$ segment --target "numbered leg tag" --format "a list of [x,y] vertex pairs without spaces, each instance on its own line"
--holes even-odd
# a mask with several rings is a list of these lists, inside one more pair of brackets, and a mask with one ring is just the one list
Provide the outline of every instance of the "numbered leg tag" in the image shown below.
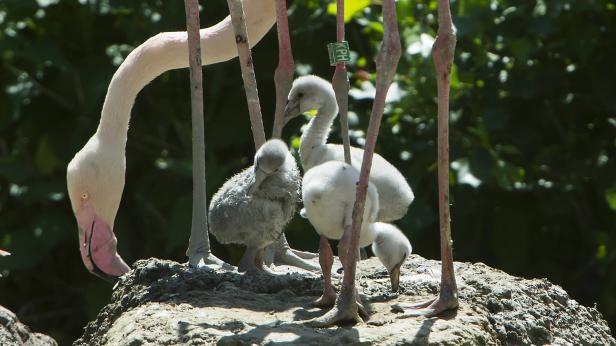
[[329,55],[330,65],[333,66],[340,62],[350,62],[350,53],[349,46],[347,41],[343,41],[341,42],[329,43],[327,46]]

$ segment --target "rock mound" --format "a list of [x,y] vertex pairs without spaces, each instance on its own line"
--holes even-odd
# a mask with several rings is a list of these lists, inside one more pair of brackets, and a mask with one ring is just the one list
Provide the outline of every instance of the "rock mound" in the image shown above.
[[19,321],[14,313],[0,305],[0,345],[7,346],[50,346],[52,345],[57,346],[55,340],[48,336],[38,333],[31,333],[28,327],[20,322]]
[[403,268],[400,294],[391,294],[387,273],[376,258],[359,262],[359,272],[362,276],[359,286],[363,301],[371,313],[370,319],[357,325],[317,329],[306,326],[304,322],[326,312],[310,306],[310,302],[321,293],[320,276],[305,272],[294,272],[278,277],[260,276],[253,278],[232,272],[196,270],[175,262],[152,259],[137,261],[132,270],[121,279],[114,291],[111,303],[102,309],[96,320],[87,325],[83,336],[74,344],[81,345],[124,344],[189,345],[217,344],[222,345],[266,344],[331,345],[395,345],[399,344],[436,345],[498,345],[587,344],[616,345],[608,326],[596,308],[583,306],[571,299],[564,290],[544,279],[521,279],[481,264],[455,263],[460,299],[460,310],[435,318],[417,318],[399,319],[391,307],[394,303],[417,302],[434,296],[438,293],[441,263],[413,255]]

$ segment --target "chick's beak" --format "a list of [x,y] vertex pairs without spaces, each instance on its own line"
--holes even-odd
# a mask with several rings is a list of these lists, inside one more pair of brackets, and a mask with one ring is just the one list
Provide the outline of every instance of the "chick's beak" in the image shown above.
[[293,98],[293,99],[288,100],[287,104],[286,104],[284,113],[283,126],[290,120],[300,114],[300,103],[298,99],[297,98]]
[[117,240],[110,226],[97,215],[89,201],[85,201],[76,215],[79,231],[79,247],[83,263],[90,272],[109,282],[114,283],[117,281],[118,277],[129,271],[130,269],[117,252]]
[[255,168],[255,181],[253,185],[249,188],[249,193],[253,193],[259,190],[260,186],[263,182],[268,176],[268,174],[259,168]]
[[399,288],[399,284],[400,272],[401,267],[404,262],[404,260],[402,260],[402,261],[392,268],[389,272],[390,279],[391,283],[392,292],[397,292]]

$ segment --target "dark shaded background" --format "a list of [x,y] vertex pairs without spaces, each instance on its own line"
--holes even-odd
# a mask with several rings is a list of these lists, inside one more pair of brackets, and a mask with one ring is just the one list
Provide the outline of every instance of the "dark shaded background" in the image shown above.
[[[459,261],[480,261],[515,275],[550,278],[586,306],[594,303],[616,329],[616,98],[615,67],[616,3],[604,0],[570,1],[454,0],[451,5],[459,36],[453,75],[451,137],[454,256]],[[131,49],[158,32],[185,29],[183,4],[177,1],[3,0],[0,4],[0,247],[14,254],[0,259],[0,304],[16,312],[24,323],[67,344],[80,335],[83,327],[109,299],[111,287],[85,271],[77,247],[77,230],[66,192],[65,166],[96,129],[106,89],[114,70]],[[129,262],[154,255],[183,262],[190,226],[191,185],[189,93],[187,69],[165,73],[141,92],[133,110],[127,150],[127,181],[115,227],[121,255]],[[400,0],[397,4],[404,50],[396,78],[402,97],[388,105],[377,150],[406,174],[417,196],[407,216],[398,223],[411,240],[416,253],[438,259],[436,179],[436,89],[431,58],[421,54],[436,31],[436,0]],[[212,194],[229,176],[252,163],[253,148],[239,66],[235,60],[205,68],[207,164],[208,194]],[[301,0],[290,2],[290,21],[298,74],[314,73],[329,79],[334,71],[328,65],[325,43],[335,40],[335,20],[324,1]],[[355,55],[349,67],[352,85],[358,89],[364,79],[374,83],[374,59],[382,34],[380,7],[363,0],[349,3],[348,39]],[[273,74],[277,61],[277,39],[273,29],[253,51],[266,128],[270,130],[274,103]],[[318,238],[306,221],[297,217],[286,232],[293,247],[316,251]],[[361,146],[371,103],[369,92],[364,99],[351,99],[353,143]],[[227,12],[225,1],[202,1],[202,27],[221,20]],[[242,249],[214,244],[214,253],[236,264]],[[284,138],[297,147],[302,120],[294,120],[285,131]],[[332,141],[341,142],[337,131],[332,132]]]

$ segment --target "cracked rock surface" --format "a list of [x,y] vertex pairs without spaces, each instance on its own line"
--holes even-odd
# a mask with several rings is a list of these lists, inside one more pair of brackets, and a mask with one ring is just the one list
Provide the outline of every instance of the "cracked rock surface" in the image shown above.
[[57,346],[56,341],[50,337],[39,333],[32,333],[27,326],[23,324],[19,321],[14,313],[0,305],[0,345],[5,346],[21,345],[30,346]]
[[[480,263],[455,263],[461,308],[436,318],[415,318],[399,319],[391,307],[395,303],[411,303],[425,300],[438,294],[441,263],[414,255],[403,266],[399,294],[391,293],[387,273],[377,259],[373,258],[359,262],[359,287],[362,298],[371,315],[366,322],[354,325],[317,329],[306,326],[304,322],[327,312],[309,305],[321,292],[321,276],[305,272],[294,272],[278,277],[263,276],[249,277],[234,272],[193,269],[175,262],[156,259],[141,260],[135,263],[129,273],[122,277],[112,296],[112,301],[101,310],[96,320],[89,323],[76,345],[202,345],[207,344],[230,345],[274,344],[323,345],[461,345],[538,345],[549,344],[572,345],[616,345],[608,326],[596,308],[583,306],[571,299],[563,289],[544,279],[524,279],[515,277]],[[289,267],[278,267],[279,272]]]

